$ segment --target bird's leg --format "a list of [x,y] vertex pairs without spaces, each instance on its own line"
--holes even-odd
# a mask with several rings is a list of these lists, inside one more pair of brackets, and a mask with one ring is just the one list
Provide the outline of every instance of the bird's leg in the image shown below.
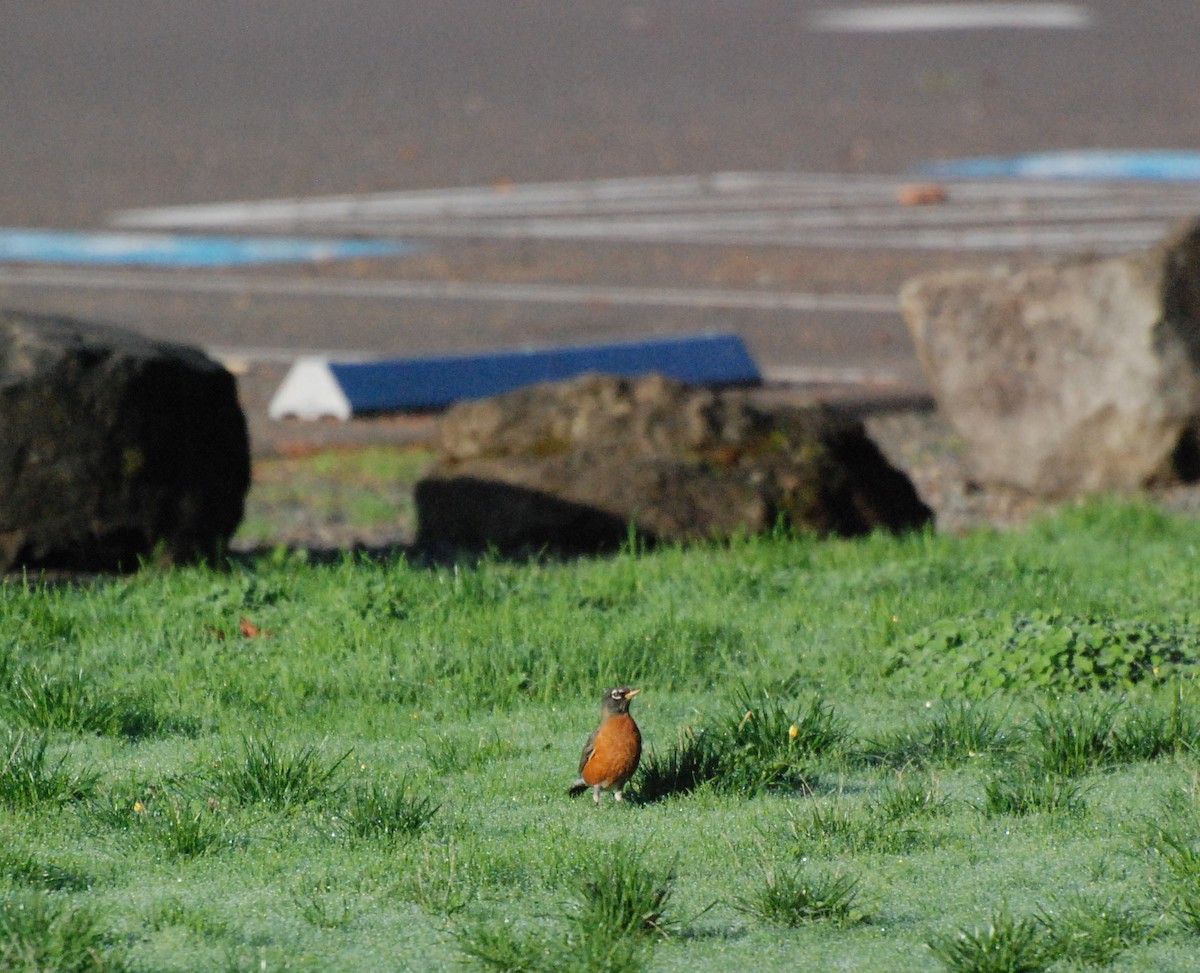
[[593,787],[594,797],[594,801],[598,806],[601,800],[601,795],[602,787],[599,783]]
[[619,802],[623,801],[623,789],[619,788],[614,790],[614,799]]

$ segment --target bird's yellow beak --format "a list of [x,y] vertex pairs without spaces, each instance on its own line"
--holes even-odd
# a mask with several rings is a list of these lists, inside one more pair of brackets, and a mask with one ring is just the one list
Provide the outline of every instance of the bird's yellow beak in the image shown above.
[[624,695],[624,699],[629,699],[639,694],[642,690],[635,688],[626,691]]

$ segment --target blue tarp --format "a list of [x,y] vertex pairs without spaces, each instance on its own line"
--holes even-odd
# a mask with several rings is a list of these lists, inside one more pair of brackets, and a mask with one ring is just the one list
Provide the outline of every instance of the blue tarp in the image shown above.
[[705,335],[644,340],[625,343],[544,349],[503,351],[476,354],[328,365],[355,413],[363,412],[442,408],[460,400],[484,398],[535,383],[569,378],[587,372],[600,372],[630,377],[657,372],[686,383],[724,385],[761,383],[761,374],[741,339],[734,335]]

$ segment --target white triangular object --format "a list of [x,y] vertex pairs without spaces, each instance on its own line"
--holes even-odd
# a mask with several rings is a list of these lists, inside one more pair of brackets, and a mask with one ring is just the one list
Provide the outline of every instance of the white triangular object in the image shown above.
[[345,421],[349,419],[352,411],[350,403],[330,369],[326,358],[303,357],[296,360],[273,397],[268,408],[269,417],[276,420],[291,417],[310,421],[330,417]]

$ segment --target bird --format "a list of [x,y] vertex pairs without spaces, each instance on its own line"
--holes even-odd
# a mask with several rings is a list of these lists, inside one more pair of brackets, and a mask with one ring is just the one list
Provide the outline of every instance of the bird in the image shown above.
[[573,798],[591,787],[595,804],[600,804],[602,790],[611,789],[616,802],[622,800],[625,786],[636,771],[641,757],[642,743],[640,730],[629,712],[630,701],[642,690],[628,687],[618,687],[604,691],[602,699],[600,724],[587,740],[579,764],[579,777],[567,791]]

